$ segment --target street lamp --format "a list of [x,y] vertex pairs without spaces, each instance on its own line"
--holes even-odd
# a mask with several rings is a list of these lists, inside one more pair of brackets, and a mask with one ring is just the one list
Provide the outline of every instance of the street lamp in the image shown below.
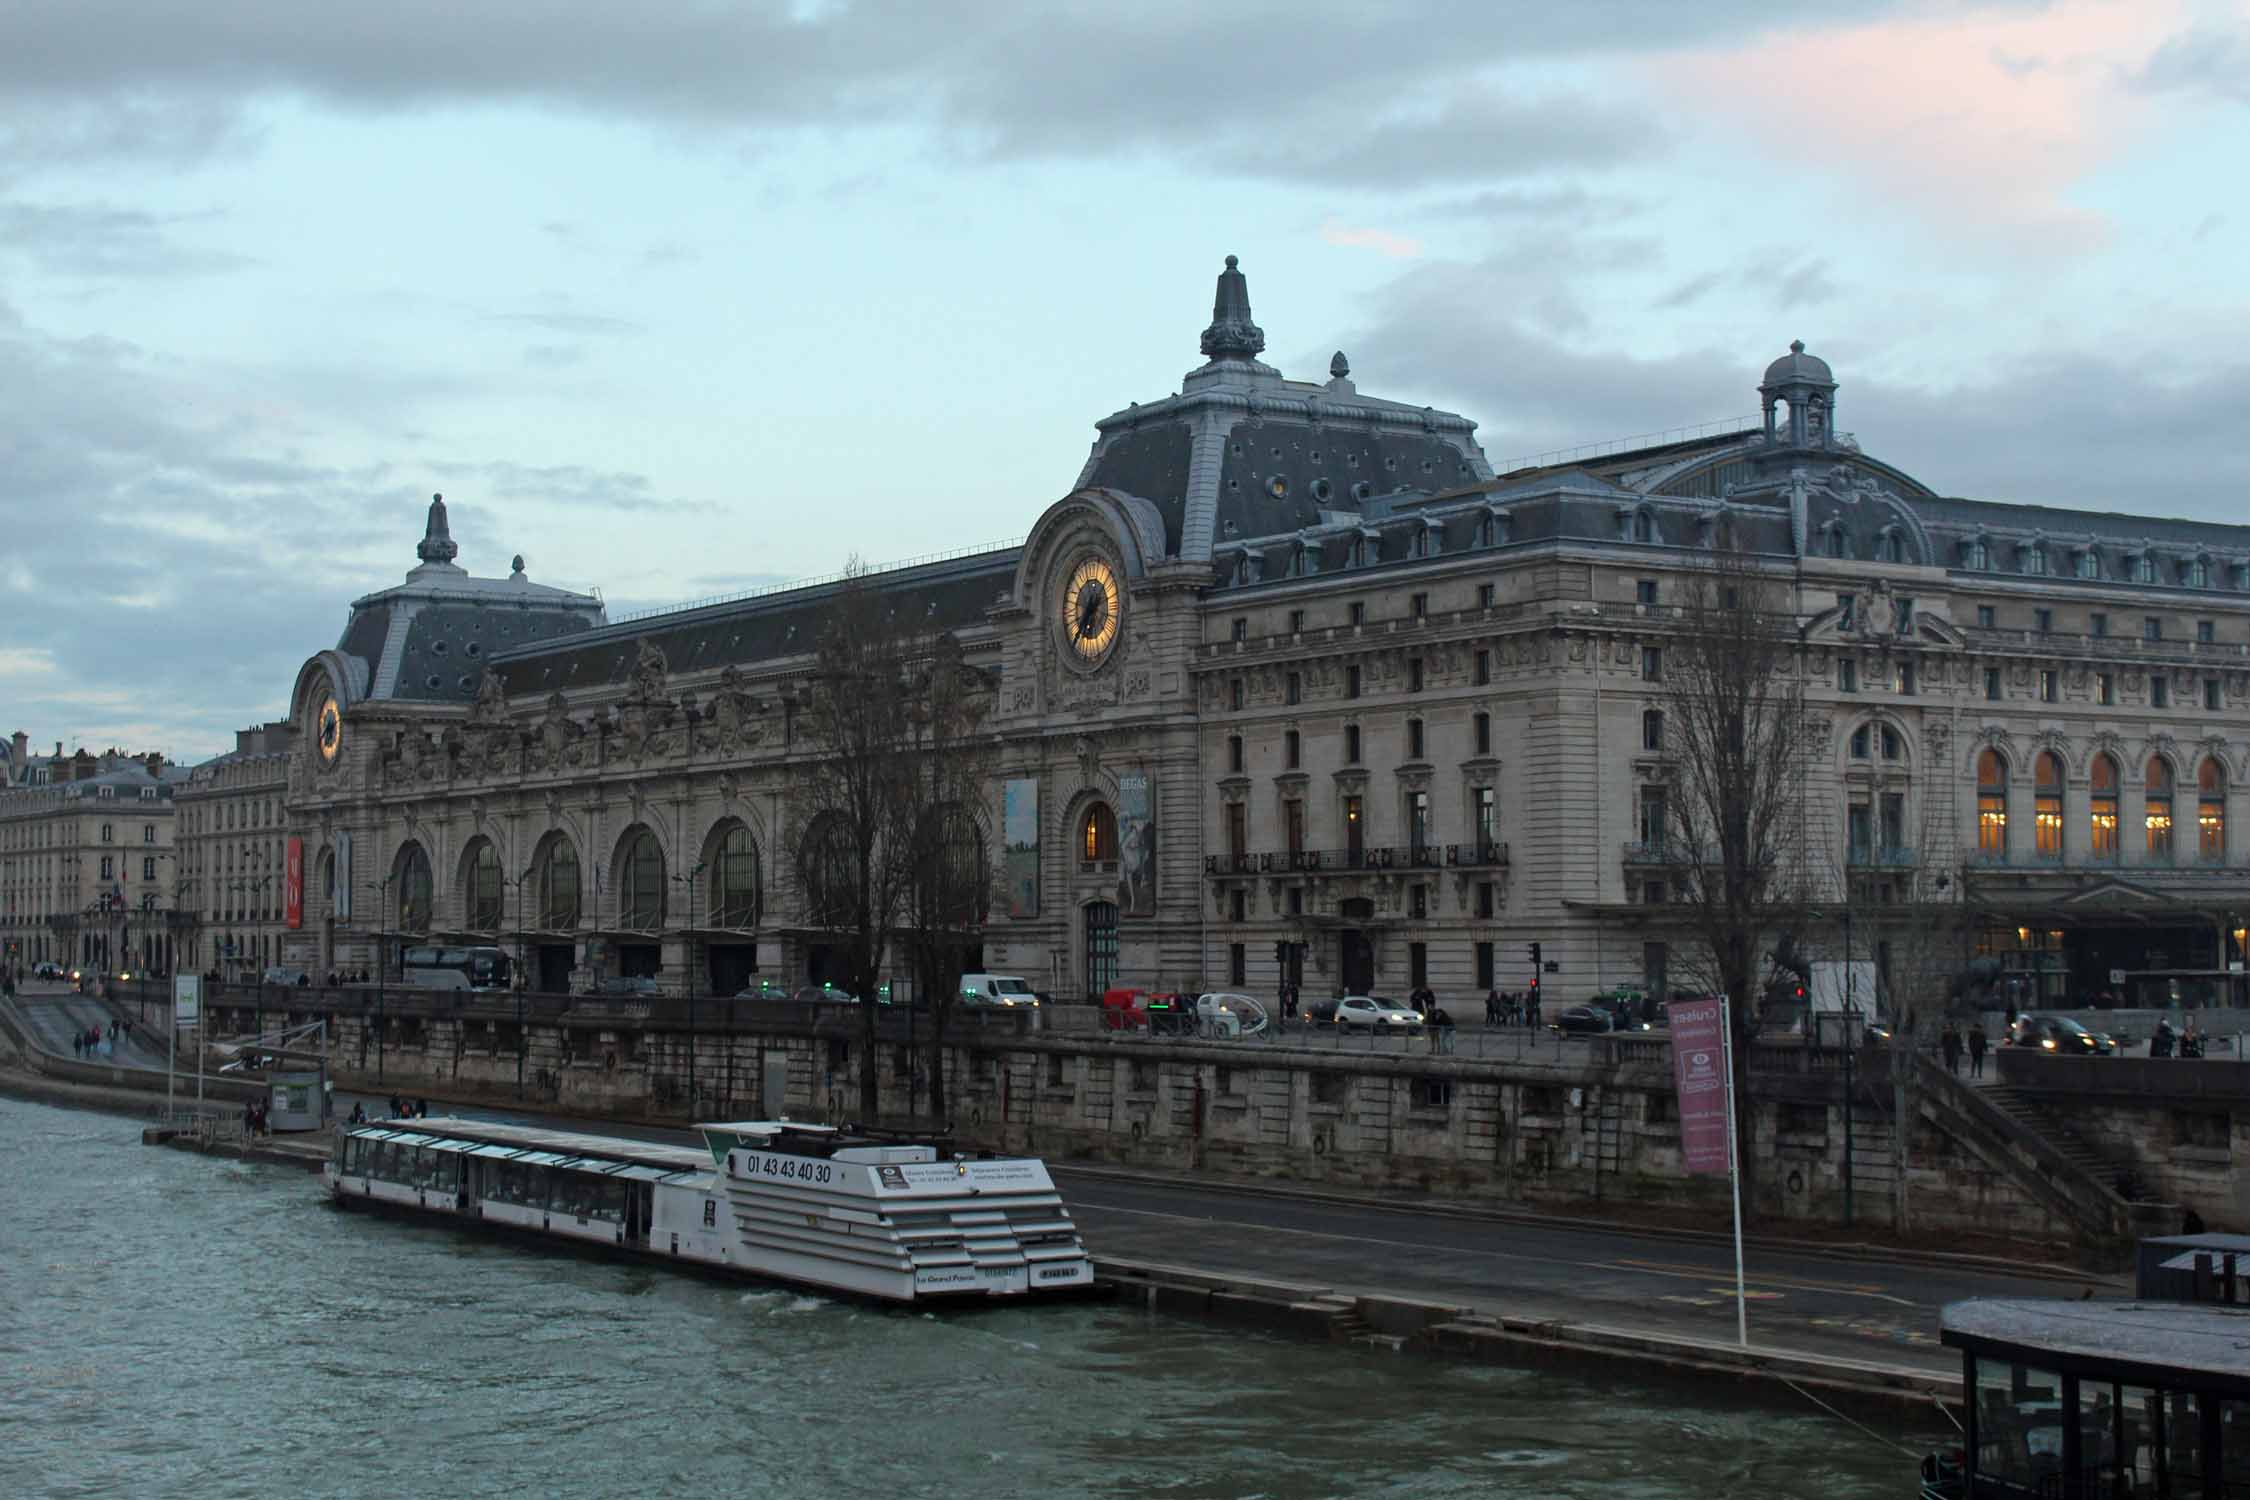
[[395,870],[383,877],[379,883],[379,928],[376,938],[378,950],[377,1030],[378,1072],[378,1083],[383,1083],[387,1042],[384,998],[387,978],[388,914],[388,890],[399,877],[399,872]]
[[689,918],[685,940],[685,957],[689,1011],[688,1059],[688,1103],[691,1116],[696,1112],[697,1081],[696,1054],[698,971],[695,959],[695,902],[701,876],[706,868],[705,862],[699,862],[686,873],[669,877],[673,882],[685,884],[688,900]]
[[525,1056],[527,1049],[525,1031],[525,995],[529,972],[528,953],[529,945],[523,917],[523,892],[533,875],[535,866],[527,866],[519,876],[512,880],[502,875],[503,884],[514,886],[518,908],[518,971],[514,978],[518,1024],[517,1045],[517,1088],[519,1100],[524,1097]]

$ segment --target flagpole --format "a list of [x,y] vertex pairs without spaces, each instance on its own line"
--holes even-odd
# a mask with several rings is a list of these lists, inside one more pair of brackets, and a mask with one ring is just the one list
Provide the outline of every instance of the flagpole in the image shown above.
[[1726,1083],[1725,1091],[1729,1170],[1732,1198],[1739,1344],[1747,1348],[1747,1310],[1741,1206],[1741,1165],[1738,1157],[1735,1112],[1734,1045],[1729,1000],[1721,998],[1720,1015]]

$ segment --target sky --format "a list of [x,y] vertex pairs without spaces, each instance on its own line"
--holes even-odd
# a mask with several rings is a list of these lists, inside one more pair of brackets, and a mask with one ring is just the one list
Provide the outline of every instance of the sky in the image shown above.
[[1179,389],[1226,253],[1240,255],[1271,364],[1314,380],[1342,348],[1361,391],[1470,415],[1493,463],[1748,416],[1763,366],[1799,337],[1836,368],[1838,426],[1943,494],[2249,522],[2250,0],[1872,0],[1828,11],[1726,0],[1364,4],[1361,0],[616,5],[615,0],[401,0],[350,9],[283,0],[0,0],[0,700],[34,743],[156,748],[185,761],[231,748],[233,730],[282,714],[297,665],[338,638],[351,599],[401,580],[433,492],[444,492],[464,567],[602,592],[613,613],[1017,538],[1075,481],[1100,416]]

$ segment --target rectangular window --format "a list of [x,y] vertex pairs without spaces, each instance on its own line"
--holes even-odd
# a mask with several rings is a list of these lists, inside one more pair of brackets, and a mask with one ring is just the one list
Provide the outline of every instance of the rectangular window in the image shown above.
[[1424,592],[1415,592],[1410,597],[1410,609],[1412,617],[1418,620],[1426,618],[1428,613],[1428,595]]
[[1245,704],[1245,687],[1243,679],[1236,677],[1230,681],[1230,701],[1232,709],[1239,711],[1243,709]]
[[100,859],[100,878],[104,880],[114,879],[113,870],[113,857],[104,855]]
[[1654,646],[1643,646],[1641,654],[1641,675],[1644,681],[1658,681],[1662,679],[1662,648]]
[[2108,617],[2106,612],[2092,612],[2089,621],[2089,634],[2096,638],[2105,638],[2109,635],[2108,624]]
[[1363,625],[1365,621],[1365,605],[1363,601],[1353,601],[1349,606],[1349,624],[1355,628]]
[[1347,699],[1358,699],[1361,695],[1361,669],[1357,664],[1347,665],[1345,686]]
[[1910,597],[1902,597],[1897,600],[1897,635],[1908,636],[1914,632],[1914,614],[1915,600]]
[[1494,585],[1488,582],[1477,585],[1477,604],[1480,609],[1490,609],[1495,601],[1495,592]]
[[1235,642],[1246,642],[1248,635],[1248,621],[1246,617],[1234,617],[1231,623],[1231,639]]
[[1285,752],[1286,768],[1292,770],[1300,768],[1301,760],[1301,738],[1298,729],[1285,730]]
[[2210,620],[2197,620],[2196,625],[2196,638],[2199,643],[2210,644],[2215,642],[2215,623]]
[[1344,818],[1346,834],[1346,849],[1348,860],[1355,865],[1364,851],[1364,821],[1362,800],[1355,796],[1344,799]]
[[1425,758],[1425,722],[1420,719],[1412,719],[1407,722],[1407,754],[1409,760],[1419,761]]
[[144,857],[142,864],[142,880],[147,881],[153,881],[156,877],[156,862],[154,857]]
[[1288,616],[1289,631],[1293,635],[1300,635],[1304,628],[1304,610],[1300,608],[1290,610]]
[[1475,986],[1489,991],[1496,988],[1495,945],[1489,941],[1479,941],[1474,944]]
[[1475,750],[1477,754],[1489,754],[1491,750],[1491,717],[1489,713],[1480,711],[1473,718]]
[[2163,639],[2162,628],[2162,621],[2160,617],[2150,616],[2144,618],[2144,639],[2150,641],[2159,641]]
[[1858,689],[1858,677],[1856,660],[1846,658],[1838,662],[1838,688],[1841,693],[1856,693]]
[[1239,988],[1247,986],[1246,945],[1239,943],[1229,944],[1229,983]]
[[1286,847],[1291,855],[1301,854],[1305,846],[1305,823],[1304,804],[1301,799],[1286,799],[1283,806]]
[[1667,835],[1667,806],[1665,789],[1659,786],[1644,786],[1640,792],[1638,832],[1640,842],[1652,851],[1661,851]]
[[1304,889],[1300,886],[1292,886],[1288,892],[1287,906],[1288,914],[1292,916],[1302,916],[1304,909]]
[[2153,708],[2169,708],[2169,680],[2161,675],[2153,675],[2150,681],[2150,703]]
[[1664,905],[1668,898],[1668,890],[1666,882],[1662,880],[1651,880],[1644,882],[1642,889],[1642,902],[1646,905]]
[[2043,634],[2050,633],[2052,628],[2052,609],[2043,607],[2035,609],[2035,627],[2038,633]]
[[1431,799],[1428,791],[1417,791],[1410,794],[1407,811],[1409,844],[1412,856],[1418,863],[1431,851]]
[[1420,884],[1415,884],[1409,888],[1409,914],[1413,920],[1426,920],[1429,914],[1428,903],[1428,887]]
[[1985,699],[1994,703],[2002,700],[2002,677],[2001,668],[1989,667],[1984,670]]
[[2052,669],[2042,669],[2039,674],[2039,685],[2040,701],[2051,704],[2058,701],[2058,685],[2059,673]]
[[1238,735],[1228,737],[1228,756],[1230,773],[1241,774],[1244,770],[1245,761],[1243,736]]
[[1837,596],[1838,628],[1847,631],[1854,629],[1856,620],[1856,595],[1849,593],[1841,593]]
[[1866,803],[1854,803],[1847,808],[1846,836],[1848,863],[1856,865],[1869,863],[1873,837],[1872,809]]
[[1241,869],[1246,861],[1247,841],[1247,808],[1242,802],[1232,802],[1225,806],[1225,825],[1228,852],[1236,869]]
[[1473,681],[1476,686],[1488,685],[1491,681],[1491,655],[1489,650],[1480,650],[1474,654]]
[[2096,675],[2097,702],[2104,706],[2115,706],[2114,678],[2111,673],[2103,672]]
[[1415,693],[1421,692],[1424,687],[1425,672],[1423,659],[1417,657],[1408,661],[1409,673],[1408,691]]
[[1661,710],[1645,710],[1642,715],[1642,738],[1644,751],[1655,752],[1662,750],[1664,741],[1664,716]]
[[1478,858],[1490,860],[1497,851],[1497,822],[1495,789],[1489,787],[1473,788],[1472,801],[1475,834],[1478,842]]
[[1897,694],[1901,696],[1913,696],[1916,691],[1916,664],[1910,660],[1902,660],[1897,665],[1894,683]]
[[2221,680],[2216,678],[2206,678],[2203,685],[2204,707],[2210,711],[2220,711],[2223,706]]
[[1246,920],[1247,910],[1246,892],[1239,888],[1229,891],[1229,916],[1233,922],[1240,923]]
[[1301,675],[1293,671],[1285,676],[1285,702],[1289,705],[1298,705],[1301,701]]
[[1642,605],[1655,605],[1658,601],[1658,581],[1653,579],[1641,579],[1636,581],[1636,602]]
[[1344,727],[1344,760],[1346,764],[1358,764],[1360,760],[1360,726],[1352,724]]
[[[1479,919],[1490,920],[1496,915],[1495,883],[1490,881],[1478,882],[1476,912]],[[1479,984],[1489,983],[1480,979]]]
[[[1417,988],[1425,986],[1428,982],[1427,943],[1415,942],[1409,945],[1410,984]],[[1418,886],[1414,888],[1418,894],[1425,888]]]
[[1996,624],[1996,612],[1994,607],[1989,605],[1978,605],[1976,609],[1976,623],[1981,628],[1994,628]]

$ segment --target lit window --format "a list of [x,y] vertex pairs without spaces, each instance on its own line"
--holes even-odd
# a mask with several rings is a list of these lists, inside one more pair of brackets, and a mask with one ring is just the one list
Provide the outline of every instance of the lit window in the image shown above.
[[1089,863],[1107,861],[1116,859],[1117,832],[1114,814],[1107,804],[1098,802],[1088,809],[1082,824],[1082,859]]

